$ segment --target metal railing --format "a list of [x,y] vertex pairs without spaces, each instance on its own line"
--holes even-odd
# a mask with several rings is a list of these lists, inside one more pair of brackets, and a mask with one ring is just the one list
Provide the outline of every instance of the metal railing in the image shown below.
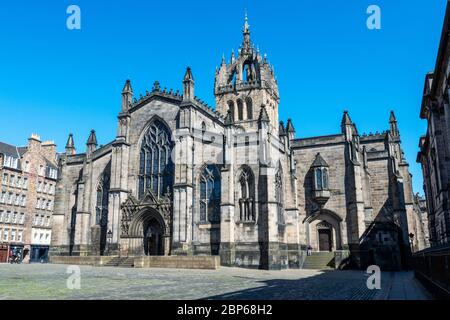
[[424,286],[437,298],[442,299],[450,299],[450,246],[446,246],[444,247],[432,247],[413,254],[412,260],[416,278],[421,281]]

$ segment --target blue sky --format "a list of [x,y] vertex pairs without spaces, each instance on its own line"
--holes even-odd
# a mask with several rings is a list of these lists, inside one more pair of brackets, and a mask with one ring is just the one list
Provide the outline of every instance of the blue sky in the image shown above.
[[[228,60],[232,49],[236,51],[241,42],[244,11],[248,12],[252,40],[274,65],[280,92],[280,119],[292,118],[299,137],[339,133],[343,109],[348,110],[360,133],[388,130],[389,110],[394,109],[399,123],[405,154],[414,176],[414,191],[423,193],[420,166],[415,163],[419,136],[425,132],[426,122],[418,118],[425,73],[434,69],[446,3],[444,0],[318,0],[202,1],[74,0],[70,1],[31,0],[4,2],[0,11],[0,67],[0,108],[1,114],[0,141],[22,146],[33,131],[46,140],[55,140],[59,151],[63,150],[69,132],[73,133],[77,149],[83,153],[90,129],[95,129],[100,144],[106,144],[115,138],[117,115],[120,109],[120,94],[125,80],[130,77],[135,94],[144,93],[158,79],[163,87],[181,89],[181,82],[186,66],[191,65],[196,82],[196,95],[214,106],[213,86],[215,69],[224,53]],[[381,7],[382,30],[369,30],[366,26],[366,9],[371,3]],[[81,7],[81,30],[66,29],[66,9],[71,3]]]

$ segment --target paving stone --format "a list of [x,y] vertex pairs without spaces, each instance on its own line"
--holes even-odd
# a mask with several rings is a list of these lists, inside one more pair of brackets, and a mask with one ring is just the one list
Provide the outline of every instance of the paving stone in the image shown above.
[[[67,288],[66,283],[68,277],[66,265],[39,264],[21,265],[0,264],[1,283],[0,290],[0,299],[148,299],[235,299],[288,300],[293,299],[318,300],[371,300],[377,295],[378,290],[369,290],[366,285],[368,275],[361,271],[324,271],[291,269],[280,271],[270,271],[223,267],[217,270],[149,269],[80,266],[81,274],[81,290],[71,290]],[[392,299],[399,291],[407,298],[415,298],[423,296],[423,290],[408,273],[399,274],[399,278],[394,280]],[[389,273],[382,273],[382,279],[390,279]],[[382,285],[389,286],[391,281],[382,281]],[[403,291],[414,288],[407,294]]]

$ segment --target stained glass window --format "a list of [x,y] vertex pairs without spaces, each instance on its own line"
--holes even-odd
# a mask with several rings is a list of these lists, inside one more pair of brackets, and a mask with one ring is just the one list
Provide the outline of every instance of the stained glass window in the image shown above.
[[173,181],[173,164],[171,160],[171,153],[173,144],[171,140],[170,130],[160,120],[154,120],[144,136],[141,147],[140,156],[139,185],[139,198],[143,198],[147,190],[150,189],[155,197],[160,198],[165,195],[170,195],[171,193]]
[[220,175],[219,171],[216,166],[212,165],[208,165],[203,171],[200,178],[200,221],[219,222],[220,220],[220,213],[221,191],[221,184]]

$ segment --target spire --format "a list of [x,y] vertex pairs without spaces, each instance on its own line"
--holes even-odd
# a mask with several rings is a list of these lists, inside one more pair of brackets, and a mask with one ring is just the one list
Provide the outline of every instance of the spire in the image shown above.
[[191,69],[189,66],[186,69],[185,75],[184,77],[184,81],[188,81],[192,80],[192,81],[194,80]]
[[289,118],[287,122],[286,129],[287,134],[288,138],[289,141],[294,139],[295,137],[295,129],[293,125],[292,120]]
[[97,146],[97,141],[96,137],[95,130],[91,130],[91,132],[87,142],[88,147],[89,146],[94,145],[92,146]]
[[284,122],[282,121],[280,121],[279,126],[279,136],[286,136],[286,131],[284,126]]
[[393,110],[392,112],[391,110],[390,114],[390,118],[389,122],[391,123],[396,122],[396,118]]
[[65,147],[66,149],[69,148],[74,148],[73,134],[71,133],[70,133]]
[[352,122],[349,115],[347,110],[345,110],[343,116],[341,123],[342,126],[347,125],[351,125],[352,123]]
[[390,125],[390,131],[392,135],[392,136],[397,137],[400,135],[397,124],[397,121],[393,110],[392,112],[391,110],[390,115],[389,123]]
[[122,93],[122,112],[126,112],[131,105],[132,103],[133,93],[131,85],[131,81],[128,79],[127,79],[123,88]]
[[347,110],[344,110],[344,112],[341,123],[341,132],[347,136],[345,137],[349,140],[347,141],[351,140],[353,135],[358,135],[358,133],[357,129],[355,125],[352,121],[349,115]]
[[248,23],[248,19],[247,12],[245,12],[245,15],[243,29],[243,33],[244,35],[249,34],[250,34],[250,30],[249,29],[250,25]]
[[75,154],[75,147],[73,137],[73,135],[74,134],[70,133],[65,147],[66,150],[66,154]]
[[188,66],[185,73],[183,81],[183,99],[184,101],[193,100],[195,96],[194,93],[194,78],[190,67]]
[[221,65],[225,65],[226,63],[225,58],[225,54],[222,54],[222,58]]
[[125,83],[124,87],[122,91],[122,94],[131,93],[133,92],[131,85],[131,82],[128,78]]
[[243,28],[243,36],[244,38],[243,43],[243,47],[244,51],[248,50],[250,47],[250,24],[249,26],[248,20],[247,13],[245,13],[245,18]]
[[292,123],[292,120],[290,119],[288,119],[286,129],[288,133],[295,133],[295,129]]

